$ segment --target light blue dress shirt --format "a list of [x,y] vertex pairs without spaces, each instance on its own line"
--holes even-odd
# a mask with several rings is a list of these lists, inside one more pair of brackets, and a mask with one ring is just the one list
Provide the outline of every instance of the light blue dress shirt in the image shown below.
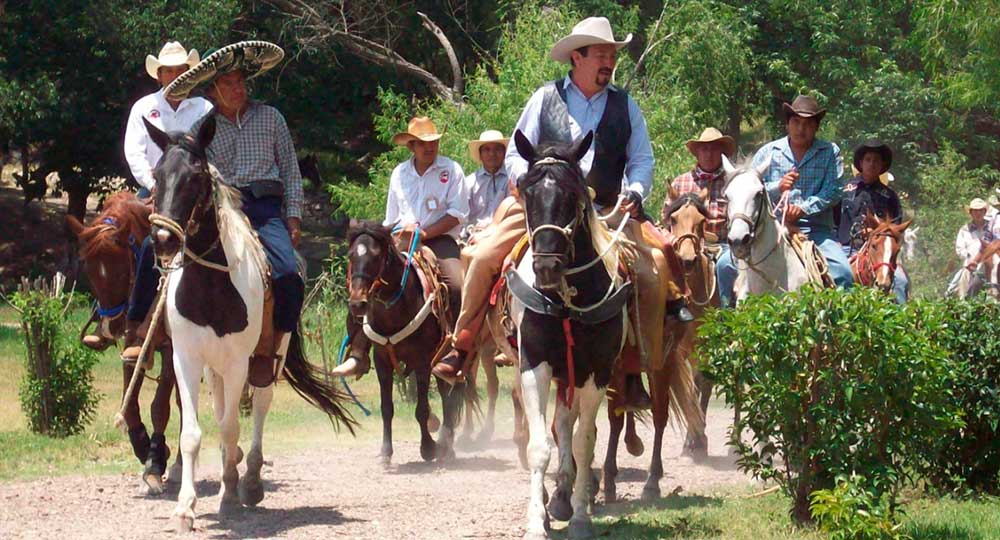
[[817,139],[800,161],[795,161],[787,136],[764,145],[753,157],[753,166],[757,168],[765,163],[769,164],[762,179],[773,204],[777,203],[781,196],[779,185],[781,178],[794,168],[800,175],[790,193],[789,203],[798,206],[804,211],[799,224],[811,228],[833,229],[833,216],[832,207],[839,199],[843,192],[843,185],[841,181],[844,165],[840,149],[836,144]]

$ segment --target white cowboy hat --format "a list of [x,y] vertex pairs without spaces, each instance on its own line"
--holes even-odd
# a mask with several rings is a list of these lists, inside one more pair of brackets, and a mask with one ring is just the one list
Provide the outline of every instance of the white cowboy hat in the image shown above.
[[189,93],[198,86],[211,83],[219,76],[238,69],[244,72],[248,80],[265,73],[279,63],[284,58],[284,51],[278,46],[269,42],[257,40],[249,40],[228,45],[212,52],[190,69],[176,78],[165,90],[166,96],[172,99],[186,99]]
[[574,26],[570,34],[557,42],[549,54],[554,61],[570,64],[571,52],[582,47],[592,45],[607,44],[614,45],[616,49],[620,49],[632,41],[632,33],[628,34],[623,41],[616,41],[609,21],[604,17],[589,17]]
[[436,126],[430,118],[425,116],[419,116],[410,120],[406,131],[395,134],[392,138],[391,142],[395,145],[406,146],[410,141],[417,140],[428,142],[439,140],[443,136],[443,132],[438,132]]
[[160,51],[158,57],[147,55],[145,62],[145,66],[147,74],[154,79],[158,79],[158,67],[165,66],[171,67],[175,66],[186,65],[190,68],[199,63],[199,54],[197,50],[192,48],[188,53],[179,42],[173,41],[165,44]]
[[481,133],[477,140],[469,141],[469,147],[470,157],[477,163],[482,164],[480,153],[480,148],[486,144],[500,144],[506,148],[509,142],[509,138],[505,138],[501,132],[496,130],[488,130]]
[[984,210],[988,209],[988,204],[983,199],[979,198],[973,198],[967,206],[967,210]]

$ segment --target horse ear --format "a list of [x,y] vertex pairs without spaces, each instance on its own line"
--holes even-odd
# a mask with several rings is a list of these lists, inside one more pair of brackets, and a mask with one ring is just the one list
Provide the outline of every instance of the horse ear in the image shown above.
[[142,119],[148,134],[155,144],[159,147],[161,151],[165,152],[170,142],[169,136],[164,132],[151,123],[144,117]]
[[905,231],[912,223],[912,219],[901,223],[901,224],[896,226],[897,233],[901,233]]
[[[913,234],[915,234],[920,231],[920,226],[916,226],[918,227],[915,227],[911,230]],[[912,220],[911,221],[912,223]]]
[[722,163],[723,169],[727,177],[731,175],[736,172],[736,168],[724,153],[722,156]]
[[519,129],[515,132],[514,137],[515,145],[518,152],[521,157],[530,163],[532,163],[537,160],[537,155],[535,149],[525,135]]
[[587,153],[590,149],[594,138],[594,132],[590,130],[583,139],[574,144],[574,145],[571,149],[571,153],[575,162],[579,162]]
[[763,178],[771,163],[771,159],[767,159],[762,163],[753,167],[759,178]]
[[869,228],[875,228],[879,224],[879,220],[877,216],[872,213],[870,209],[866,209],[864,220],[865,226]]
[[70,214],[66,214],[65,219],[66,224],[71,232],[78,238],[85,228],[85,226],[74,216]]
[[672,202],[673,201],[674,201],[680,196],[677,190],[672,184],[669,184],[668,191],[668,200]]
[[196,138],[196,142],[199,148],[204,149],[208,147],[214,137],[216,130],[216,119],[214,114],[210,114],[202,123],[198,131]]
[[707,187],[706,188],[702,188],[699,192],[699,197],[700,199],[703,203],[708,201],[709,197],[709,191]]

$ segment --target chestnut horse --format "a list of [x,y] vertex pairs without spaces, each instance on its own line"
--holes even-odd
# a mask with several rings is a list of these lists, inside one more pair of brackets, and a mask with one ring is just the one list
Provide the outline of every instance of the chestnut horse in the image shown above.
[[875,287],[886,293],[891,292],[900,252],[904,242],[904,233],[912,221],[907,221],[897,225],[889,218],[883,218],[869,212],[865,218],[865,242],[850,263],[855,282],[867,287]]

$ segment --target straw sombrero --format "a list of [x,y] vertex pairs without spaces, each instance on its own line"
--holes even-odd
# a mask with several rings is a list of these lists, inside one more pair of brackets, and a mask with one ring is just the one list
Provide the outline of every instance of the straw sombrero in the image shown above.
[[283,59],[284,53],[280,47],[270,42],[253,40],[240,42],[229,45],[208,54],[192,68],[179,76],[166,88],[165,93],[170,99],[183,99],[198,86],[209,83],[219,76],[235,70],[243,70],[248,80],[261,75],[275,66]]
[[509,138],[504,137],[500,131],[494,130],[488,130],[481,133],[477,140],[469,141],[469,148],[470,156],[476,163],[481,164],[480,149],[483,145],[490,144],[500,144],[506,148],[509,142]]

